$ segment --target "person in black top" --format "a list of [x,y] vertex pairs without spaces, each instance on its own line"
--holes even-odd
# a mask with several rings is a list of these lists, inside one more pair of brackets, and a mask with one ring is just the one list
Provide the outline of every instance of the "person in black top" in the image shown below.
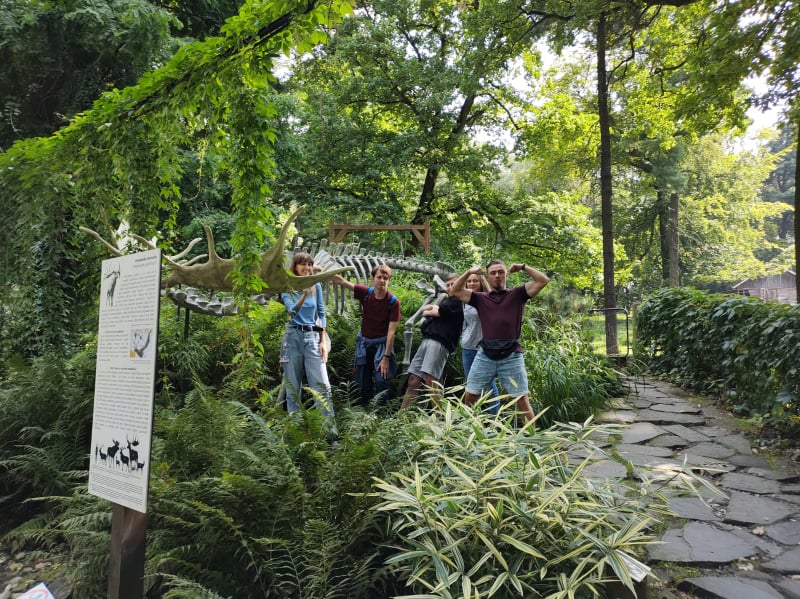
[[445,365],[450,354],[458,345],[464,321],[463,303],[459,299],[452,296],[452,287],[459,275],[453,274],[447,279],[446,286],[448,296],[442,303],[426,306],[422,313],[426,318],[421,328],[423,339],[408,369],[409,374],[406,392],[400,409],[409,407],[417,398],[422,384],[430,388],[439,383],[443,373]]

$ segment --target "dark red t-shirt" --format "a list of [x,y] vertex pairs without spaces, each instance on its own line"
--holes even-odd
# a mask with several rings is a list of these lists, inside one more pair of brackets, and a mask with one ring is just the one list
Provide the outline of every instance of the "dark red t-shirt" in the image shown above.
[[502,339],[506,340],[519,339],[521,332],[522,320],[525,304],[530,298],[524,285],[501,291],[481,292],[473,291],[470,299],[469,304],[476,308],[478,312],[484,339]]
[[388,333],[389,323],[400,321],[401,316],[400,302],[398,298],[390,305],[391,294],[387,292],[384,298],[378,299],[374,293],[368,294],[369,286],[356,284],[354,288],[354,297],[362,303],[362,316],[361,331],[363,336],[367,338],[378,338],[385,337]]

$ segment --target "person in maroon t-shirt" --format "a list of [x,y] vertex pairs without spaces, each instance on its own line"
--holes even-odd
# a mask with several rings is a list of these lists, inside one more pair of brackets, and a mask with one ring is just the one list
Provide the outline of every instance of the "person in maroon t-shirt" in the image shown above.
[[387,290],[392,274],[391,268],[383,263],[374,267],[371,274],[372,286],[360,285],[347,280],[339,275],[332,277],[332,282],[353,291],[355,299],[361,303],[362,309],[361,327],[356,342],[354,366],[354,379],[359,389],[361,404],[366,407],[374,396],[378,398],[379,404],[384,405],[389,400],[391,379],[395,376],[397,369],[394,347],[396,330],[401,317],[400,301]]
[[[517,406],[523,417],[531,423],[536,419],[528,398],[528,381],[521,347],[519,340],[525,303],[532,298],[548,284],[549,278],[543,273],[525,264],[515,263],[506,270],[505,264],[498,259],[488,263],[486,277],[491,288],[489,292],[472,291],[464,286],[470,274],[483,274],[482,267],[476,266],[466,271],[454,282],[452,294],[477,309],[483,333],[483,338],[466,382],[465,402],[471,406],[483,393],[490,391],[492,379],[499,379],[507,394],[518,396]],[[526,284],[510,289],[506,288],[507,274],[523,271],[532,278]]]

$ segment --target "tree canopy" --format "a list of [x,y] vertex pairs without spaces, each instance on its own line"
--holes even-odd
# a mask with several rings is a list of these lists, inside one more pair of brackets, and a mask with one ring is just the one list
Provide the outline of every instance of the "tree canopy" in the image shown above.
[[[497,256],[538,264],[569,287],[600,290],[600,240],[613,234],[613,296],[635,279],[645,286],[703,281],[714,273],[783,267],[794,236],[786,231],[786,205],[762,206],[760,186],[774,164],[768,152],[738,155],[725,140],[740,132],[748,103],[792,102],[791,39],[794,2],[775,3],[779,24],[767,23],[756,3],[718,6],[712,2],[625,4],[540,2],[362,2],[243,2],[217,33],[215,29],[239,4],[225,1],[181,4],[117,0],[76,0],[58,5],[11,1],[0,22],[10,59],[0,67],[5,111],[3,138],[8,145],[0,156],[0,190],[7,205],[0,228],[3,251],[4,305],[13,306],[14,324],[35,347],[62,346],[89,313],[93,246],[76,228],[82,224],[112,237],[121,225],[145,236],[158,236],[168,250],[180,247],[202,219],[213,219],[226,232],[219,241],[241,262],[235,286],[244,294],[261,290],[252,267],[284,216],[298,203],[310,207],[299,226],[305,238],[322,239],[328,222],[375,223],[432,223],[435,254],[465,266]],[[613,211],[615,224],[601,231],[596,22],[607,14],[608,123],[610,156],[607,172],[615,186],[606,211]],[[771,96],[749,97],[742,79],[771,70]],[[61,85],[38,114],[28,101],[51,80]],[[386,237],[380,244],[398,254],[420,249]],[[93,57],[82,70],[61,68],[80,54]],[[724,267],[704,261],[710,246],[718,247]],[[553,69],[548,67],[554,51],[568,48]],[[80,81],[82,94],[69,94]]]

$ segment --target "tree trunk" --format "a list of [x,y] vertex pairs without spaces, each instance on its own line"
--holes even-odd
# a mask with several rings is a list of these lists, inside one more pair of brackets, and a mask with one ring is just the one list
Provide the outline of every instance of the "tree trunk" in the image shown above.
[[[800,268],[800,220],[798,212],[798,206],[800,206],[800,116],[796,118],[796,135],[795,182],[794,205],[794,230],[795,252],[796,293],[796,301],[800,303],[800,277],[796,276],[800,273],[797,268]],[[800,110],[796,113],[800,115]]]
[[671,287],[676,287],[680,286],[679,247],[679,208],[680,198],[678,192],[672,192],[670,196],[668,211],[668,253],[669,275],[668,281]]
[[[439,173],[439,168],[429,167],[426,172],[422,190],[421,190],[419,202],[414,216],[410,223],[420,225],[433,219],[433,200]],[[410,248],[414,248],[412,253],[419,253],[423,249],[420,241],[415,235],[411,234],[410,239]]]
[[606,15],[603,11],[599,16],[597,38],[597,71],[598,111],[600,131],[600,172],[601,206],[603,260],[603,276],[606,342],[606,351],[608,355],[619,355],[617,330],[616,297],[614,265],[612,198],[612,163],[609,108],[608,103],[608,85],[606,69]]
[[660,249],[661,271],[662,269],[661,280],[662,286],[668,286],[670,278],[670,262],[669,258],[670,254],[669,241],[670,237],[669,232],[669,207],[665,197],[665,191],[658,187],[656,203],[657,209]]

